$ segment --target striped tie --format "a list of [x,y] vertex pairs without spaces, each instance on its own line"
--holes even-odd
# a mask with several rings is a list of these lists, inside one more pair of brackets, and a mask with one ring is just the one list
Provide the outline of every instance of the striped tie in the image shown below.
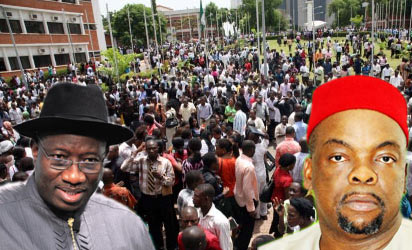
[[155,189],[155,179],[152,172],[153,170],[153,165],[149,165],[148,170],[147,177],[148,191],[151,193],[153,193]]

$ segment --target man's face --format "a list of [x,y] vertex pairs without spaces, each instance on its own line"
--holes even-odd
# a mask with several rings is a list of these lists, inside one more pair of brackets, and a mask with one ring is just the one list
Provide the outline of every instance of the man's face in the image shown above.
[[286,125],[288,121],[288,117],[286,116],[282,116],[281,121],[283,125]]
[[196,208],[198,208],[202,207],[204,198],[205,198],[201,191],[199,189],[195,189],[194,192],[193,199],[193,203]]
[[151,141],[146,142],[146,149],[148,156],[149,159],[154,160],[157,158],[158,154],[158,145],[155,141],[151,140]]
[[199,217],[198,217],[197,213],[193,212],[182,212],[181,217],[181,224],[182,230],[189,227],[198,225],[199,221]]
[[75,164],[62,171],[53,169],[44,152],[46,152],[50,157],[69,159],[76,162],[83,161],[99,161],[103,160],[105,152],[105,143],[90,137],[67,134],[58,135],[48,136],[42,139],[41,143],[44,148],[40,150],[38,145],[34,145],[32,148],[35,161],[35,181],[39,194],[47,204],[59,212],[66,213],[74,212],[85,205],[97,187],[102,175],[102,167],[100,162],[100,172],[93,174],[81,172],[77,164]]
[[321,122],[311,136],[311,140],[315,138],[313,148],[312,157],[305,162],[305,182],[311,184],[317,198],[317,207],[322,231],[332,231],[336,234],[344,236],[349,239],[360,239],[365,238],[372,234],[382,234],[400,224],[399,204],[405,187],[405,169],[406,141],[405,136],[398,124],[389,117],[377,112],[368,110],[350,110],[334,114]]

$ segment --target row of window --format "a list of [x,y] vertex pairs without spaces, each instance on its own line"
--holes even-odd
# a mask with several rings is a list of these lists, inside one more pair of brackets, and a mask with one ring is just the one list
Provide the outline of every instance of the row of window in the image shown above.
[[[52,64],[51,58],[50,55],[35,55],[37,56],[33,56],[34,64],[35,64],[35,68],[42,67],[47,67]],[[55,54],[54,56],[56,63],[56,65],[66,65],[70,63],[70,58],[69,54]],[[20,69],[18,63],[17,57],[8,57],[9,63],[12,71],[13,70],[18,70]],[[30,63],[29,56],[20,56],[20,58],[22,65],[23,69],[30,69],[31,67]],[[75,58],[77,63],[86,62],[87,62],[86,54],[84,53],[75,53]],[[4,58],[0,57],[0,73],[1,71],[5,71],[7,70],[5,64]]]
[[[45,32],[43,22],[39,21],[24,21],[27,33],[37,33],[44,34]],[[50,34],[64,34],[64,28],[63,23],[55,22],[47,22],[47,26]],[[22,29],[19,20],[9,20],[12,32],[15,33],[22,33]],[[80,24],[72,23],[68,23],[69,31],[72,34],[82,34],[81,28]],[[0,33],[10,33],[5,19],[0,19]],[[96,24],[84,24],[84,29],[96,30]]]

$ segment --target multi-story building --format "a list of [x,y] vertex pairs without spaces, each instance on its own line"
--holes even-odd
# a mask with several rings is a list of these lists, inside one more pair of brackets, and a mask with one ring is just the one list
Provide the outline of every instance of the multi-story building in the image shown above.
[[230,5],[231,9],[238,9],[242,4],[242,0],[231,0]]
[[[195,9],[175,10],[162,6],[157,5],[157,10],[162,13],[165,17],[167,21],[167,31],[168,37],[166,38],[170,41],[190,41],[190,39],[195,39],[204,38],[204,34],[201,34],[200,23],[199,15],[200,9],[196,8]],[[207,37],[212,38],[217,37],[217,33],[215,20],[211,20],[210,17],[206,17],[206,23],[207,27],[205,30],[207,33]]]
[[[315,21],[325,21],[329,26],[332,24],[334,16],[328,17],[327,10],[328,6],[332,0],[283,0],[283,1],[280,7],[284,12],[286,17],[289,21],[291,26],[290,27],[292,30],[293,24],[297,30],[303,27],[305,23],[312,21],[312,14],[310,13],[312,10],[312,6],[315,6]],[[307,12],[310,8],[309,13]]]
[[20,70],[9,30],[7,25],[6,18],[8,19],[13,33],[18,52],[23,68],[28,70],[51,66],[58,67],[64,66],[70,63],[76,63],[85,62],[89,60],[100,60],[100,51],[105,50],[106,45],[98,0],[2,0],[0,6],[0,73],[4,76],[10,76]]

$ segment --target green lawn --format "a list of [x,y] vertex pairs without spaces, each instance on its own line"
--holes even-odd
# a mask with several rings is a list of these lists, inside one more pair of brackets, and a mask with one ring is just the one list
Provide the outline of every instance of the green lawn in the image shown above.
[[[384,52],[391,67],[394,69],[401,63],[401,59],[390,58],[390,50],[384,49]],[[276,40],[268,40],[270,49],[276,49],[277,51],[281,51],[279,50],[282,49],[286,52],[284,53],[289,53],[288,46],[283,46],[283,44],[280,46],[278,46],[278,44]],[[343,45],[345,38],[333,38],[332,37],[333,41],[337,39]],[[374,52],[375,54],[379,52],[379,46],[376,42],[375,47],[378,49]],[[336,54],[333,50],[333,56],[332,61],[333,63],[336,59],[335,54],[336,56]],[[295,51],[296,46],[295,42],[292,47],[292,51]],[[353,53],[352,48],[350,45],[350,53]],[[303,41],[303,43],[307,43],[309,41]]]

